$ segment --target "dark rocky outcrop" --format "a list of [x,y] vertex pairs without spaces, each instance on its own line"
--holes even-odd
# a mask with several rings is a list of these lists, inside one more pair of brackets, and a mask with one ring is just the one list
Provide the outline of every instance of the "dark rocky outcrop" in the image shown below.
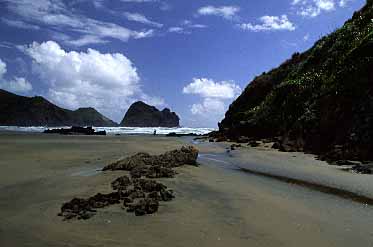
[[171,201],[174,197],[173,191],[169,189],[163,184],[154,180],[156,178],[172,178],[176,173],[173,168],[185,165],[197,165],[198,150],[193,147],[184,147],[179,150],[170,151],[160,155],[151,155],[144,153],[139,153],[130,157],[122,159],[106,166],[103,170],[120,170],[129,171],[130,177],[125,175],[118,178],[111,183],[111,187],[114,191],[108,194],[103,194],[99,193],[87,199],[75,198],[61,206],[61,211],[58,215],[64,218],[64,220],[77,219],[88,219],[95,215],[97,209],[116,204],[122,203],[122,208],[128,212],[133,213],[137,216],[142,216],[148,214],[152,214],[158,211],[160,201]]
[[70,128],[48,129],[46,130],[42,133],[51,134],[72,135],[106,135],[106,131],[97,131],[91,127],[76,127],[74,126]]
[[144,167],[155,167],[159,166],[167,168],[171,168],[178,167],[184,165],[197,165],[198,150],[191,146],[187,147],[183,147],[179,150],[170,151],[160,155],[152,155],[145,153],[139,153],[130,157],[124,158],[110,164],[103,168],[104,171],[109,170],[118,170],[131,171],[135,168]]
[[176,113],[170,111],[170,109],[166,108],[164,110],[160,111],[153,106],[148,105],[143,102],[139,101],[131,105],[119,126],[128,127],[179,127],[179,118]]
[[181,134],[173,132],[166,134],[167,137],[184,137],[191,136],[193,137],[200,136],[200,135],[193,133],[189,133]]
[[238,140],[241,136],[253,138],[257,140],[265,138],[277,141],[275,147],[285,151],[304,151],[319,154],[320,158],[330,161],[342,159],[373,160],[373,29],[373,1],[369,0],[362,9],[354,13],[353,17],[345,23],[343,27],[317,41],[313,47],[302,53],[296,53],[288,60],[276,68],[255,78],[229,108],[224,119],[219,125],[219,132],[211,134],[214,140]]
[[94,126],[101,127],[103,126],[108,127],[117,126],[117,124],[99,113],[93,108],[81,108],[75,111],[73,111],[61,108],[53,104],[42,97],[39,96],[35,97],[26,97],[17,95],[0,89],[0,125],[5,126],[82,126]]

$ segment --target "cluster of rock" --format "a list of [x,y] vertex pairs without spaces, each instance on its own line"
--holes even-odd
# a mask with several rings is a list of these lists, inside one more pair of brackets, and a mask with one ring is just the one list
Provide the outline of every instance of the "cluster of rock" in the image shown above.
[[42,133],[51,134],[72,135],[106,135],[106,131],[97,131],[91,127],[80,127],[74,126],[70,128],[51,129],[47,129]]
[[198,150],[193,147],[183,147],[179,150],[170,151],[160,155],[150,155],[146,153],[140,153],[117,161],[105,167],[103,171],[112,171],[119,170],[128,171],[131,176],[123,176],[118,178],[111,183],[112,192],[108,194],[97,194],[87,199],[75,198],[68,202],[63,204],[59,215],[67,219],[88,219],[95,215],[97,209],[116,204],[122,204],[122,208],[139,216],[148,214],[152,214],[158,211],[159,201],[169,201],[174,198],[173,191],[169,189],[163,184],[154,180],[154,178],[172,178],[176,173],[173,168],[185,165],[197,165]]

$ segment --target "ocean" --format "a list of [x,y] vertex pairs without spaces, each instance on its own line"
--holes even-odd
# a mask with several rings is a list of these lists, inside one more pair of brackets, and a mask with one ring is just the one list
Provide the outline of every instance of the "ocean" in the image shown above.
[[[172,128],[167,128],[159,127],[155,128],[125,127],[92,127],[97,131],[106,131],[108,135],[125,134],[131,135],[136,134],[153,134],[154,130],[156,130],[157,134],[165,135],[173,132],[179,134],[189,134],[191,133],[201,135],[206,134],[217,129],[212,128],[192,128],[188,127]],[[0,126],[0,131],[6,131],[27,132],[40,133],[47,129],[64,128],[68,128],[71,126],[55,127],[51,127],[35,126],[29,127],[7,126]]]

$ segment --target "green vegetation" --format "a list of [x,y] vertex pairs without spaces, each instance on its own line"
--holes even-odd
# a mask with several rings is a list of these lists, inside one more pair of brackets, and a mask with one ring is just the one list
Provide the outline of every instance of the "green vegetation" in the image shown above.
[[239,98],[232,104],[220,126],[220,130],[227,135],[235,137],[242,135],[263,138],[282,136],[284,140],[292,140],[298,144],[297,148],[319,153],[332,153],[335,146],[342,146],[341,156],[348,158],[371,159],[373,156],[373,98],[373,1],[369,0],[364,8],[354,13],[352,19],[346,22],[343,27],[317,41],[313,47],[304,53],[295,53],[292,57],[277,68],[254,79],[247,87]]

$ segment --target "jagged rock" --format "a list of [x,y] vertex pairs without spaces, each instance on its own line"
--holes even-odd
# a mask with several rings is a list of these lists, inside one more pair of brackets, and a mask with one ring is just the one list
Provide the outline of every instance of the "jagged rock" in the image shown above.
[[131,105],[119,126],[128,127],[179,127],[179,118],[175,113],[170,111],[170,109],[166,108],[164,110],[160,111],[153,106],[148,105],[143,102],[139,101]]
[[152,214],[158,211],[159,206],[159,202],[157,200],[151,199],[142,199],[128,205],[128,207],[127,211],[130,212],[134,212],[136,216],[142,216],[146,214]]
[[147,175],[150,168],[148,167],[150,166],[141,165],[139,166],[137,166],[133,168],[130,172],[131,177],[134,178],[142,178],[140,177],[145,176]]
[[173,191],[164,189],[163,188],[160,192],[161,197],[163,201],[170,201],[174,198]]
[[134,155],[133,156],[116,161],[103,168],[103,171],[110,170],[119,170],[130,171],[136,167],[139,166],[146,166],[146,165],[151,163],[150,158],[151,160],[151,155],[150,155],[146,153],[138,153]]
[[95,208],[102,208],[114,204],[120,203],[120,198],[118,193],[114,192],[109,194],[98,194],[88,199],[75,198],[68,202],[63,204],[61,208],[61,213],[58,215],[64,217],[65,220],[74,219],[74,218],[79,219],[88,219],[92,217],[96,212]]
[[199,135],[194,133],[178,134],[174,132],[172,132],[165,135],[168,137],[177,137],[192,136],[201,136]]
[[235,148],[239,148],[243,146],[240,144],[232,144],[230,147],[230,149],[233,151],[237,149]]
[[154,200],[160,201],[162,199],[160,195],[160,192],[154,191],[152,192],[150,192],[147,196],[147,198],[156,199]]
[[150,166],[146,174],[146,177],[149,178],[170,178],[174,177],[175,174],[176,176],[176,172],[170,168],[169,167],[157,166]]
[[153,191],[159,192],[167,188],[166,186],[161,183],[158,182],[153,180],[141,179],[135,179],[134,181],[134,185],[139,187],[140,188],[145,192],[155,192]]
[[240,144],[245,143],[251,142],[250,141],[251,139],[247,137],[243,136],[241,136],[237,139],[237,143],[242,143]]
[[260,146],[260,143],[256,141],[250,141],[248,145],[252,147],[256,147]]
[[281,144],[279,142],[275,142],[272,146],[272,149],[279,149],[277,150],[281,149]]
[[362,165],[356,165],[352,167],[351,170],[357,173],[362,174],[372,174],[372,169],[366,166]]
[[122,191],[127,189],[128,186],[132,184],[132,183],[129,177],[127,176],[124,176],[120,177],[111,183],[111,185],[114,191],[115,190],[122,190]]
[[82,127],[74,126],[70,128],[51,129],[48,129],[43,132],[44,133],[49,134],[53,134],[72,135],[106,135],[106,131],[97,131],[95,130],[91,127]]
[[122,159],[115,162],[103,168],[104,171],[111,170],[121,170],[132,171],[136,167],[141,167],[140,170],[144,172],[146,166],[159,166],[171,168],[180,166],[185,165],[197,165],[198,150],[191,146],[187,147],[182,147],[181,149],[177,150],[170,151],[160,155],[150,155],[146,153],[140,153],[133,156]]

